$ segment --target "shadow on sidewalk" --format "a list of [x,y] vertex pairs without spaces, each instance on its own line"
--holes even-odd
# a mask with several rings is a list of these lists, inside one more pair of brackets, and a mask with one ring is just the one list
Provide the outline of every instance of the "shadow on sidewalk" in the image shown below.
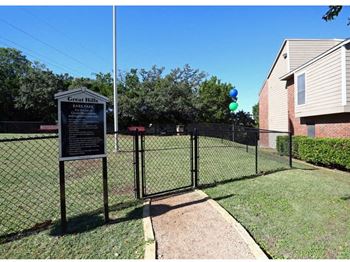
[[[176,205],[170,206],[172,205],[160,204],[151,204],[151,217],[154,217],[162,215],[168,212],[176,209],[198,204],[203,203],[210,199],[209,197],[205,197],[200,199],[182,203]],[[232,197],[235,195],[233,194],[228,195],[216,198],[214,198],[212,199],[216,201]],[[155,200],[159,199],[163,199],[180,195],[182,194],[178,194],[174,195],[160,198],[155,198]],[[184,194],[186,193],[181,193]]]

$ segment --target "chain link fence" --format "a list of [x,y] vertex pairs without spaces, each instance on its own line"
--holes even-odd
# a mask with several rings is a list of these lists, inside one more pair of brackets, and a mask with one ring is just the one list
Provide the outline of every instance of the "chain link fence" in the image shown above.
[[[43,135],[15,135],[1,134],[0,144],[0,238],[4,239],[14,234],[37,229],[51,224],[60,219],[60,207],[58,155],[58,135],[47,134]],[[68,220],[86,213],[97,212],[102,212],[103,202],[102,159],[90,159],[86,160],[65,161],[66,202]],[[134,179],[133,136],[125,134],[107,134],[108,182],[109,204],[111,208],[127,201],[134,200]]]
[[199,133],[199,166],[198,185],[204,185],[222,183],[233,181],[245,177],[254,175],[256,171],[255,167],[256,147],[242,142],[241,140],[245,141],[248,132],[230,132],[219,132],[224,136],[220,137],[213,137],[206,133]]
[[[290,168],[290,156],[280,156],[275,149],[263,147],[272,131],[240,127],[233,130],[231,125],[214,125],[204,124],[200,126],[187,126],[184,132],[157,132],[147,131],[142,134],[129,133],[117,134],[111,133],[107,135],[108,202],[110,211],[119,205],[135,200],[136,188],[144,196],[150,196],[164,192],[186,188],[191,188],[196,185],[203,186],[250,178],[260,175]],[[59,181],[58,138],[57,134],[0,134],[0,242],[12,235],[44,227],[60,221],[60,192]],[[65,161],[66,204],[68,221],[92,212],[103,213],[103,198],[102,159],[90,159],[86,160]],[[281,132],[277,135],[289,135]]]
[[202,124],[197,126],[193,125],[192,127],[197,129],[199,137],[199,151],[198,184],[202,186],[212,185],[250,178],[291,168],[291,159],[289,154],[283,156],[278,153],[276,149],[272,148],[264,147],[264,139],[272,134],[276,135],[284,135],[288,136],[289,132],[282,132],[266,130],[262,130],[254,128],[248,128],[240,126],[235,128],[231,125],[219,124],[214,125]]

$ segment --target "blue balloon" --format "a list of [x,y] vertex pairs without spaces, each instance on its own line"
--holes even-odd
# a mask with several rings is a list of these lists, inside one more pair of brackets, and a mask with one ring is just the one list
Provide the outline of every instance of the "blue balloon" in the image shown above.
[[239,92],[235,89],[231,89],[229,92],[230,97],[237,97],[238,93]]

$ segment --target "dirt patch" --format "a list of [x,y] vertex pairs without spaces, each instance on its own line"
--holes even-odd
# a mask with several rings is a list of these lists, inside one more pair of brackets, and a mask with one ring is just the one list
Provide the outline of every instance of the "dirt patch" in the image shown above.
[[134,194],[134,186],[132,185],[126,185],[128,186],[120,187],[116,187],[110,186],[109,190],[109,194],[118,196],[121,195],[130,195]]
[[83,160],[73,161],[67,164],[66,165],[66,178],[67,180],[81,178],[87,175],[98,173],[102,173],[102,159],[90,159],[86,160]]
[[224,219],[221,214],[208,203],[207,198],[202,196],[196,192],[190,192],[151,200],[151,214],[157,245],[157,257],[161,259],[243,259],[248,258],[253,259],[255,258],[247,245],[233,226]]

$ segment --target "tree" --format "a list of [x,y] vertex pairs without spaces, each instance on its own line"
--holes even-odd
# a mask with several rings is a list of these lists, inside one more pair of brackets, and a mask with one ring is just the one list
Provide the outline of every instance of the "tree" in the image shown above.
[[14,100],[14,106],[21,113],[17,116],[17,120],[28,120],[26,119],[42,121],[51,122],[57,120],[57,107],[53,95],[60,91],[64,91],[68,89],[68,86],[67,82],[69,78],[67,75],[57,75],[50,71],[43,65],[38,63],[34,63],[34,66],[27,71],[26,75],[19,79],[19,88],[18,93]]
[[213,76],[208,80],[204,81],[199,88],[199,95],[197,101],[198,116],[198,120],[202,122],[226,122],[226,123],[230,121],[230,114],[228,106],[232,101],[228,94],[230,89],[232,88],[232,85],[228,83],[222,83],[217,77]]
[[72,79],[71,84],[70,82],[69,89],[71,89],[78,88],[83,86],[91,90],[110,98],[110,99],[113,98],[113,78],[111,74],[112,73],[105,73],[99,72],[101,73],[94,74],[95,78],[95,79],[83,77],[79,77]]
[[239,126],[250,127],[254,127],[256,124],[252,116],[249,112],[245,112],[242,110],[240,110],[232,115],[232,120],[235,127],[235,128]]
[[255,127],[259,127],[259,103],[255,104],[252,108],[252,110],[253,118],[256,124]]
[[[343,6],[339,5],[335,5],[333,6],[329,6],[327,11],[322,17],[322,19],[326,21],[326,22],[334,20],[337,16],[338,17],[343,8]],[[350,25],[350,18],[348,18],[348,22],[347,25]]]
[[194,69],[187,65],[182,68],[176,68],[172,70],[168,74],[164,75],[164,68],[158,68],[154,65],[150,70],[140,69],[141,70],[133,69],[121,77],[122,81],[118,82],[119,100],[119,113],[120,121],[126,125],[130,124],[165,123],[187,123],[195,120],[197,116],[197,109],[195,103],[195,99],[199,85],[202,81],[205,75],[204,73]]
[[7,120],[14,119],[18,113],[14,106],[14,101],[17,96],[20,85],[20,79],[26,75],[28,71],[31,67],[31,62],[23,55],[18,50],[11,48],[0,48],[0,113],[0,120]]

